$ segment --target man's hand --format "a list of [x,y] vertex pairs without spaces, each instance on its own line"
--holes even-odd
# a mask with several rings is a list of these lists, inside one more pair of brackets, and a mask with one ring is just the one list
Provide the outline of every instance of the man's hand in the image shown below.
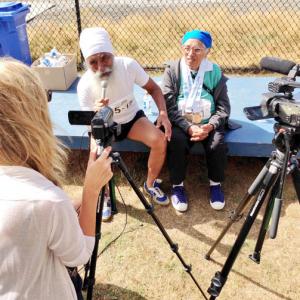
[[172,132],[171,125],[171,124],[168,117],[166,112],[165,111],[161,111],[157,120],[156,127],[159,128],[162,126],[164,129],[165,134],[165,138],[169,141],[170,141]]
[[201,141],[207,138],[210,132],[214,129],[213,125],[209,124],[205,124],[201,126],[195,125],[190,126],[188,132],[191,137],[190,141]]
[[169,142],[171,138],[171,124],[167,115],[166,105],[165,100],[160,87],[159,87],[150,77],[148,81],[143,87],[147,92],[153,99],[154,100],[159,111],[159,118],[158,116],[156,127],[159,128],[163,126],[165,134],[165,137]]
[[102,107],[107,106],[108,106],[109,100],[110,99],[106,98],[104,99],[100,99],[95,101],[95,105],[94,107],[95,111],[99,111]]

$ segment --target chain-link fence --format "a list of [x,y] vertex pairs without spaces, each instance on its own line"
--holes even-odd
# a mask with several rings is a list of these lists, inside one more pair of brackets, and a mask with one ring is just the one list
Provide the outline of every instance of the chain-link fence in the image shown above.
[[166,61],[174,59],[180,56],[180,39],[186,31],[197,28],[209,31],[213,37],[213,47],[210,53],[210,59],[216,62],[226,71],[249,70],[257,68],[260,58],[267,55],[279,57],[300,62],[300,0],[134,0],[51,0],[47,1],[37,0],[23,1],[31,4],[31,12],[28,18],[27,28],[28,32],[32,57],[35,59],[53,47],[57,48],[60,52],[77,53],[79,63],[81,59],[78,47],[78,33],[82,28],[94,26],[103,26],[110,34],[117,54],[134,57],[146,68],[161,68]]

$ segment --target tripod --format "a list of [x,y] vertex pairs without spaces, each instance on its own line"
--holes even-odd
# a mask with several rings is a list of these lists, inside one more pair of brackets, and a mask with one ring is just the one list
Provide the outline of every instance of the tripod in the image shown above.
[[[98,252],[98,247],[101,236],[102,213],[103,209],[105,192],[105,185],[101,190],[98,199],[97,207],[96,212],[96,217],[95,240],[95,244],[91,258],[85,266],[85,274],[83,282],[83,289],[87,291],[87,299],[92,299],[93,289],[95,282],[95,274]],[[112,183],[112,178],[109,182],[110,199],[115,199],[113,182]],[[111,201],[112,209],[112,214],[117,214],[117,209],[115,203],[115,201]]]
[[273,140],[276,149],[249,188],[236,210],[231,213],[230,220],[213,245],[206,255],[206,259],[210,259],[211,254],[233,223],[239,220],[243,216],[243,212],[246,208],[254,196],[257,195],[256,199],[250,210],[221,271],[216,273],[207,292],[211,295],[210,300],[216,299],[219,295],[226,282],[228,275],[247,236],[265,200],[267,199],[267,203],[263,219],[256,244],[253,254],[249,256],[254,262],[260,263],[260,257],[265,237],[272,216],[272,222],[270,230],[270,239],[276,237],[282,202],[282,196],[285,179],[287,174],[291,172],[294,185],[298,199],[300,199],[300,173],[296,156],[299,150],[299,133],[296,128],[276,123],[274,126],[276,134]]
[[[173,242],[154,212],[153,206],[149,204],[145,197],[136,185],[134,181],[128,171],[126,166],[118,152],[116,152],[111,154],[112,159],[114,164],[119,167],[125,177],[129,183],[144,206],[149,215],[150,215],[167,241],[170,246],[171,250],[175,253],[182,264],[185,271],[189,274],[193,281],[200,291],[203,297],[207,299],[205,294],[191,272],[192,266],[187,264],[179,253],[178,250],[178,245]],[[93,288],[95,281],[95,274],[97,259],[98,251],[98,247],[99,241],[101,237],[101,228],[102,214],[104,199],[104,186],[99,195],[96,216],[96,223],[95,246],[91,258],[90,262],[86,266],[86,271],[84,281],[84,286],[87,287],[87,300],[92,300]]]

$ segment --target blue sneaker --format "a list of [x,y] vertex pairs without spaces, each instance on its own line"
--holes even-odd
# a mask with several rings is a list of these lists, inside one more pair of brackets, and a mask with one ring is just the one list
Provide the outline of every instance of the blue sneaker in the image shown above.
[[153,187],[148,188],[146,182],[144,184],[143,189],[144,187],[144,192],[155,202],[161,205],[167,205],[169,204],[169,200],[168,198],[160,188],[159,184],[161,183],[161,180],[157,179],[154,182]]
[[217,210],[221,210],[224,208],[225,204],[224,194],[221,188],[221,184],[217,185],[210,186],[210,204],[213,209]]
[[109,221],[112,215],[111,204],[111,200],[109,196],[104,196],[104,201],[102,213],[102,221],[107,222],[105,221]]
[[187,196],[185,190],[183,186],[176,186],[172,188],[171,193],[171,198],[172,204],[176,211],[183,212],[184,212],[187,210],[188,206],[188,201]]

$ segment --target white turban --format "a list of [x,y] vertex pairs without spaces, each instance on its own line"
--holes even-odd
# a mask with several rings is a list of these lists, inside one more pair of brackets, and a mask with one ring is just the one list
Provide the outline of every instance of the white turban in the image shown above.
[[83,55],[85,59],[92,55],[103,52],[113,53],[113,48],[110,39],[109,35],[105,29],[98,27],[94,27],[96,28],[87,28],[82,31],[80,37],[80,47]]

